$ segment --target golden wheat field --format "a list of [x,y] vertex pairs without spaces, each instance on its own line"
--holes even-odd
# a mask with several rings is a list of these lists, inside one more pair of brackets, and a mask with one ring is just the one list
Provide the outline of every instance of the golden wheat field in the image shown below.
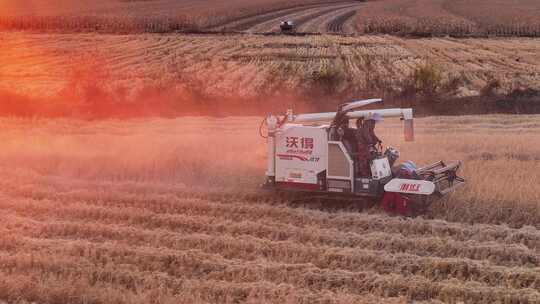
[[0,300],[9,303],[458,303],[538,303],[540,299],[540,232],[539,192],[537,182],[540,178],[540,116],[489,115],[421,118],[416,119],[416,142],[403,142],[400,121],[385,120],[378,132],[385,143],[401,150],[401,160],[411,159],[419,164],[441,159],[461,159],[465,163],[462,173],[468,185],[433,207],[425,216],[414,218],[390,217],[377,207],[361,211],[354,205],[299,204],[259,191],[258,186],[265,177],[265,141],[256,134],[261,117],[149,119],[84,121],[68,119],[0,118],[0,185]]
[[354,34],[369,33],[385,33],[404,36],[442,36],[451,35],[455,37],[510,36],[540,37],[539,3],[535,0],[397,0],[360,1],[356,0],[306,0],[302,1],[264,0],[253,1],[241,0],[224,1],[208,0],[195,1],[191,0],[112,1],[101,0],[91,1],[87,0],[77,1],[56,0],[44,1],[25,0],[17,1],[3,0],[0,4],[0,29],[17,30],[107,32],[119,33],[216,31],[221,32],[275,32],[280,20],[292,20],[297,23],[299,32],[324,32]]
[[540,11],[540,2],[533,0],[515,0],[511,1],[497,0],[384,0],[380,1],[371,1],[364,7],[358,9],[355,16],[358,32],[383,33],[408,36],[439,36],[450,35],[456,37],[479,36],[521,36],[538,37],[540,33],[540,20],[538,12]]
[[503,94],[524,88],[540,90],[540,40],[528,38],[482,39],[431,38],[421,39],[405,39],[388,36],[372,36],[350,37],[330,35],[298,36],[145,34],[137,35],[75,34],[53,34],[2,32],[0,38],[4,52],[0,52],[0,94],[6,91],[39,100],[31,100],[31,106],[20,106],[23,102],[17,101],[15,107],[22,108],[9,113],[9,108],[0,109],[4,113],[24,114],[28,109],[53,99],[47,106],[63,100],[68,106],[61,105],[62,112],[68,110],[83,112],[76,106],[81,102],[101,104],[106,107],[118,109],[117,103],[123,104],[127,101],[140,104],[150,101],[146,110],[160,113],[159,102],[165,100],[180,104],[173,110],[204,101],[230,110],[238,100],[249,100],[251,104],[274,107],[297,100],[310,102],[320,106],[331,105],[325,110],[334,110],[335,105],[325,100],[378,96],[400,91],[415,70],[428,63],[440,71],[442,82],[453,84],[447,94],[460,97],[480,95],[492,82],[498,83],[497,92]]
[[29,30],[71,32],[75,31],[94,32],[132,33],[149,32],[183,32],[202,31],[225,32],[275,32],[280,20],[294,20],[301,31],[314,32],[355,32],[353,16],[362,3],[354,0],[297,0],[293,1],[271,0],[248,1],[244,0],[224,1],[206,0],[202,1],[182,0],[120,1],[66,1],[62,0],[42,1],[4,1],[0,2],[0,30]]
[[[263,303],[421,303],[540,304],[540,115],[472,114],[477,113],[540,113],[540,39],[540,6],[536,0],[380,0],[376,1],[332,0],[100,0],[0,1],[0,264],[0,304]],[[288,107],[299,113],[335,110],[339,103],[364,98],[383,97],[382,107],[414,107],[415,142],[404,142],[402,122],[388,118],[376,130],[385,145],[399,149],[401,161],[411,160],[420,166],[440,160],[464,162],[459,174],[466,179],[466,186],[435,202],[426,213],[416,217],[389,216],[376,201],[324,201],[306,195],[302,199],[259,189],[265,178],[267,145],[259,133],[263,114],[283,114]],[[280,21],[291,20],[296,25],[292,33],[281,33]],[[437,113],[469,115],[427,116]]]

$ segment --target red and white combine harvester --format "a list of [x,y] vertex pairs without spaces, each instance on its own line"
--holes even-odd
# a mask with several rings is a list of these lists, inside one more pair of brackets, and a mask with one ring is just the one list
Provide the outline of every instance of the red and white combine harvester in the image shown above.
[[[399,108],[364,110],[357,110],[364,106],[383,101],[379,99],[370,99],[347,103],[339,106],[337,112],[302,114],[295,114],[290,110],[283,116],[269,115],[265,120],[268,133],[267,140],[268,156],[265,189],[300,192],[309,197],[348,199],[371,198],[370,201],[380,201],[385,211],[406,215],[415,215],[424,211],[436,198],[441,197],[465,183],[456,173],[461,165],[459,161],[447,163],[440,161],[418,169],[412,161],[396,164],[400,152],[390,147],[383,151],[381,144],[370,145],[368,153],[358,153],[356,134],[360,134],[363,123],[376,118],[379,122],[383,118],[399,118],[403,121],[405,141],[414,141],[413,122],[413,110],[409,108]],[[358,121],[357,128],[350,128],[350,120]]]

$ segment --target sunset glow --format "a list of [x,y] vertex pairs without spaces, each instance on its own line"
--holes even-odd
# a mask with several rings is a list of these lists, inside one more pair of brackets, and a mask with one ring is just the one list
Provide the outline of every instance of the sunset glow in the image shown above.
[[4,0],[0,2],[0,304],[343,304],[540,303],[540,0]]

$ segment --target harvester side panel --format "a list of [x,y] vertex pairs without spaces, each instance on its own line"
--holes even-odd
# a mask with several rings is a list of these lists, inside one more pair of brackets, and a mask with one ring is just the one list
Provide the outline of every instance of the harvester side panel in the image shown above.
[[309,188],[318,189],[319,185],[320,173],[326,171],[328,145],[327,144],[327,132],[325,127],[319,126],[306,126],[295,124],[287,124],[282,127],[281,131],[276,134],[276,152],[275,156],[276,168],[276,181],[277,185],[291,188]]

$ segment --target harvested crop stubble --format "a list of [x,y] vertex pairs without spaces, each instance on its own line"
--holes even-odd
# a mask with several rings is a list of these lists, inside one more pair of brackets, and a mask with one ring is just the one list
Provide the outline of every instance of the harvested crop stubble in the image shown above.
[[[498,189],[507,182],[523,184],[536,172],[538,148],[530,143],[537,142],[537,116],[514,116],[495,115],[416,119],[417,142],[413,144],[402,142],[400,122],[385,121],[378,132],[382,138],[402,151],[402,158],[422,163],[441,158],[465,159],[464,175],[469,185],[451,196],[443,206],[436,207],[425,218],[405,219],[385,215],[376,208],[359,213],[356,207],[331,208],[292,204],[280,198],[260,193],[256,190],[264,172],[266,143],[255,134],[260,117],[155,119],[133,120],[85,121],[61,119],[1,119],[0,168],[3,177],[0,183],[0,299],[10,302],[53,302],[69,297],[71,303],[147,303],[151,298],[154,303],[261,303],[405,303],[409,301],[493,303],[499,301],[534,303],[540,301],[539,247],[540,233],[537,228],[540,224],[537,204],[538,192],[534,187],[523,187],[521,194]],[[509,169],[500,176],[496,173],[506,161],[521,162],[532,170],[526,176]],[[490,192],[476,192],[487,186],[485,176],[489,176]],[[513,206],[503,218],[498,215],[506,206]],[[513,147],[501,148],[503,142]],[[487,223],[471,225],[473,221]]]
[[[208,253],[220,252],[224,257],[236,259],[240,251],[244,260],[254,260],[263,255],[269,260],[278,263],[299,263],[303,260],[308,260],[323,270],[353,270],[374,271],[381,274],[393,272],[406,276],[413,275],[422,275],[434,281],[441,281],[454,278],[464,280],[481,282],[489,286],[503,286],[509,288],[529,288],[538,289],[539,279],[535,272],[526,270],[514,270],[510,273],[511,268],[500,266],[492,266],[482,262],[478,262],[467,259],[421,257],[413,254],[393,253],[392,259],[384,256],[385,251],[361,249],[355,245],[352,249],[325,246],[301,245],[285,234],[275,241],[263,239],[277,237],[278,232],[274,231],[270,234],[250,236],[247,231],[251,221],[244,221],[230,236],[227,230],[224,235],[213,231],[232,224],[225,221],[215,228],[213,223],[217,219],[193,218],[191,223],[180,222],[174,217],[158,222],[140,225],[134,224],[145,219],[135,219],[124,222],[115,221],[118,225],[109,223],[107,219],[94,219],[100,224],[76,224],[62,221],[63,217],[53,219],[61,221],[57,224],[38,225],[39,237],[54,238],[89,239],[96,241],[112,240],[117,244],[156,246],[178,250],[196,249]],[[207,229],[197,227],[196,221],[211,226]],[[316,234],[317,230],[307,228],[307,234]],[[194,234],[186,237],[179,237],[175,233]],[[231,237],[242,242],[240,244],[235,243]],[[255,224],[252,229],[259,228]],[[388,235],[378,235],[384,238]],[[168,229],[167,233],[161,229]],[[323,259],[323,252],[327,253]],[[127,230],[124,225],[130,226]]]
[[[76,275],[71,269],[80,269],[85,263],[78,259],[69,258],[82,256],[84,260],[90,258],[91,265],[137,265],[142,271],[159,270],[171,276],[207,276],[211,279],[235,280],[240,276],[243,282],[263,277],[271,281],[287,282],[296,286],[304,284],[312,266],[304,265],[302,261],[308,261],[318,267],[316,276],[309,279],[310,285],[302,287],[307,289],[332,288],[328,279],[337,276],[336,287],[342,292],[348,290],[353,293],[367,288],[377,295],[396,295],[387,291],[399,286],[399,290],[406,290],[409,297],[421,300],[427,296],[444,299],[455,298],[494,300],[500,291],[486,286],[497,286],[506,281],[507,286],[501,294],[524,300],[528,297],[535,297],[534,293],[513,292],[511,287],[524,288],[523,282],[537,282],[526,269],[510,271],[483,263],[476,265],[468,259],[460,260],[418,257],[414,255],[392,254],[386,257],[383,251],[368,251],[358,248],[352,250],[310,245],[299,245],[281,232],[280,241],[268,241],[263,238],[245,236],[238,231],[229,236],[220,232],[208,234],[199,232],[172,220],[178,216],[163,216],[164,221],[155,222],[160,217],[144,211],[134,213],[125,207],[116,211],[109,207],[104,208],[97,214],[84,202],[66,201],[71,207],[53,206],[45,199],[33,203],[19,199],[15,204],[2,204],[2,209],[10,211],[3,222],[10,234],[18,235],[18,239],[7,239],[0,247],[10,252],[10,256],[23,256],[22,252],[45,252],[59,258],[52,260],[34,255],[32,263],[47,271],[54,269],[67,269],[58,274],[62,277]],[[477,277],[483,284],[478,283],[474,292],[454,285],[446,280],[446,276],[462,279]],[[27,269],[24,260],[0,257],[2,264],[11,271],[20,271]],[[213,221],[226,228],[230,224],[218,219],[207,221],[194,217],[191,225],[199,226],[205,231],[210,231]],[[406,277],[412,276],[415,285],[410,285],[394,274],[388,279],[385,274],[397,272]],[[354,271],[354,277],[366,276],[364,282],[349,281],[350,271]],[[245,223],[244,231],[259,229],[249,221]],[[123,271],[116,272],[111,282],[132,282],[115,277]],[[317,212],[331,224],[335,220],[322,212]],[[317,235],[317,231],[306,227],[305,232]],[[191,250],[203,250],[208,256],[198,252],[190,255]],[[234,261],[241,259],[245,260],[239,267]],[[50,239],[51,241],[34,240],[35,237]],[[160,247],[159,253],[152,251],[153,247]],[[262,274],[256,271],[265,264]],[[106,284],[109,275],[102,273]],[[261,265],[260,257],[264,257],[267,261]],[[499,280],[506,275],[510,275],[504,282]],[[422,277],[431,278],[429,285]],[[116,219],[109,224],[107,218]],[[123,223],[118,222],[121,218],[128,221]],[[415,284],[428,285],[421,288]],[[292,212],[301,214],[301,209]],[[226,259],[220,262],[219,255]],[[176,284],[167,279],[168,284]],[[52,212],[47,215],[41,212]],[[129,268],[130,273],[136,270]],[[131,276],[138,277],[136,272]]]
[[[88,117],[92,118],[138,116],[174,116],[189,113],[237,113],[245,115],[246,109],[258,114],[268,111],[284,110],[286,106],[312,106],[326,111],[335,109],[335,103],[342,102],[346,93],[349,98],[369,97],[366,92],[378,96],[401,92],[416,70],[426,66],[441,72],[442,81],[458,80],[456,91],[447,92],[461,97],[479,95],[489,84],[497,83],[496,93],[504,94],[520,89],[540,90],[540,40],[523,38],[458,40],[450,38],[406,39],[384,36],[341,37],[325,35],[305,37],[295,36],[211,35],[118,35],[0,33],[5,52],[0,52],[0,95],[6,107],[0,108],[1,115]],[[108,45],[97,50],[94,45]],[[436,105],[438,100],[428,100]]]

